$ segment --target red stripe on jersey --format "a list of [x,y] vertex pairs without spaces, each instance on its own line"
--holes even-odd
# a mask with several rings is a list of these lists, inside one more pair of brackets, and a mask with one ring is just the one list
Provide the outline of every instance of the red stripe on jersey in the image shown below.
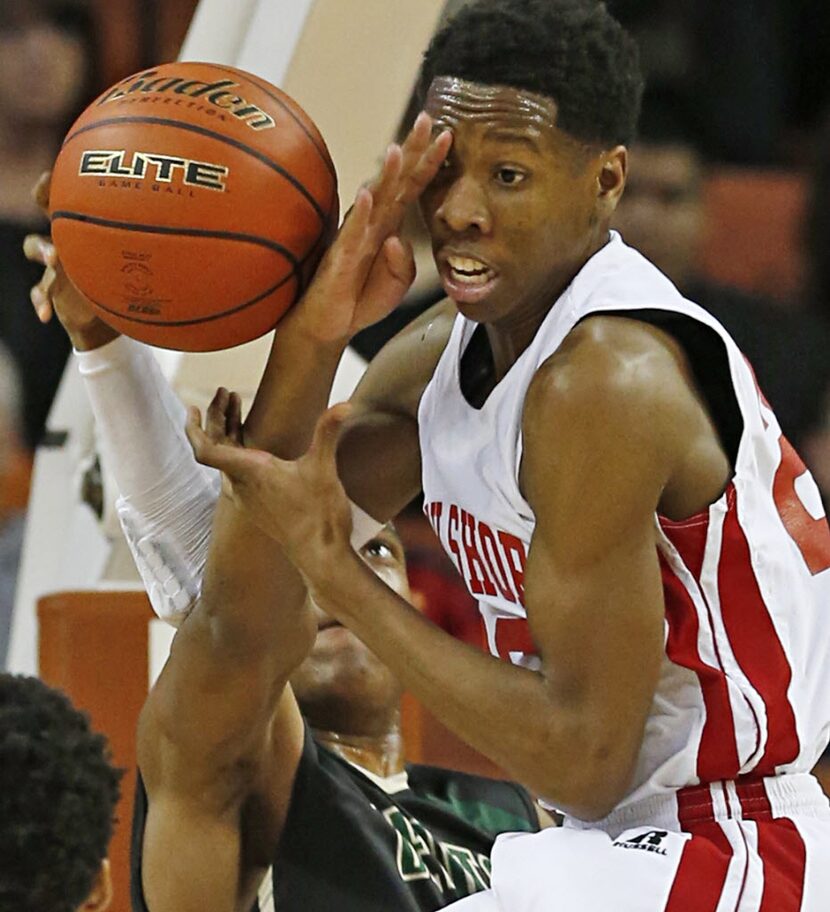
[[698,755],[697,774],[702,782],[736,778],[739,769],[738,754],[734,730],[734,722],[726,680],[716,650],[717,668],[713,668],[702,660],[698,650],[699,621],[695,606],[687,590],[671,569],[663,554],[659,553],[666,614],[669,630],[666,646],[667,656],[671,661],[696,673],[701,688],[706,714]]
[[511,618],[497,617],[494,637],[497,655],[504,660],[510,661],[510,653],[522,653],[528,655],[538,655],[538,650],[533,640],[526,618],[510,617]]
[[664,912],[715,912],[719,904],[726,880],[732,855],[732,847],[716,823],[699,828],[695,836],[686,843]]
[[709,528],[709,517],[708,510],[685,520],[676,522],[661,516],[658,517],[662,529],[677,550],[682,559],[684,565],[699,583]]
[[760,776],[773,774],[776,767],[794,761],[799,752],[799,742],[793,709],[787,697],[792,675],[790,666],[761,593],[751,562],[749,544],[738,520],[736,500],[730,496],[728,509],[724,522],[718,572],[718,584],[723,622],[735,658],[749,681],[764,701],[767,715],[767,742],[763,757],[753,772]]
[[770,823],[758,825],[758,852],[763,862],[764,886],[759,912],[799,912],[802,904],[806,865],[806,850],[802,837],[791,820],[780,818]]

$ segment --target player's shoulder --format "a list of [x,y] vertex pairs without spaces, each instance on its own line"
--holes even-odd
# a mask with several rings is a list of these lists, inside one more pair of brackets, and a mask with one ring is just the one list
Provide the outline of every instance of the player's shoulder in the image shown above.
[[421,396],[448,342],[457,310],[451,299],[444,299],[426,310],[388,341],[370,363],[353,396],[353,400],[363,405],[405,412],[414,416]]
[[591,415],[601,419],[623,412],[639,413],[645,408],[658,408],[662,404],[679,405],[688,393],[690,377],[688,362],[682,348],[668,332],[648,322],[624,316],[601,314],[584,319],[573,328],[555,352],[542,363],[531,381],[525,404],[525,420],[536,421],[558,410],[565,417],[576,414]]

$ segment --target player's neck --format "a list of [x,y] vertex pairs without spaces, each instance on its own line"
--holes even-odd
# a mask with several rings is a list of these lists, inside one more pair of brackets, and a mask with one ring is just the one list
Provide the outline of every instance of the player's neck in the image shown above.
[[344,759],[380,777],[387,777],[403,771],[405,762],[403,740],[398,729],[380,735],[364,736],[314,729],[315,739],[324,746]]
[[568,261],[562,263],[558,269],[550,275],[547,287],[540,290],[534,298],[518,306],[502,320],[486,324],[487,335],[493,360],[495,382],[499,382],[532,342],[539,328],[559,299],[587,263],[610,239],[609,227],[604,224],[598,227],[581,249]]

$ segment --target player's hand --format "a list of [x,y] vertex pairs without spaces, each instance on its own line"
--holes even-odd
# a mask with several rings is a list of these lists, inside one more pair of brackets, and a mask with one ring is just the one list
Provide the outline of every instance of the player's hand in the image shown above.
[[[65,274],[56,250],[49,238],[33,234],[24,239],[23,250],[28,260],[44,265],[44,272],[40,282],[31,289],[30,296],[36,313],[41,322],[47,323],[55,314],[66,330],[76,350],[87,350],[98,347],[120,334],[98,318],[90,302],[78,291]],[[33,191],[36,201],[48,215],[50,172],[46,172],[39,179]]]
[[281,544],[287,556],[308,580],[319,580],[335,570],[336,561],[332,560],[333,549],[350,547],[352,524],[350,504],[337,474],[336,451],[343,424],[351,410],[349,404],[340,404],[327,410],[318,420],[312,442],[306,454],[294,461],[282,460],[264,451],[240,446],[240,436],[228,431],[236,426],[237,417],[229,424],[225,423],[227,392],[220,389],[209,408],[205,428],[198,408],[189,408],[186,432],[197,461],[220,470],[223,474],[224,490],[261,530]]
[[417,200],[438,172],[450,149],[453,135],[448,131],[432,136],[433,120],[422,112],[402,145],[392,144],[387,151],[381,172],[375,181],[360,191],[338,234],[322,261],[308,290],[291,314],[292,321],[299,323],[308,335],[320,342],[345,343],[361,330],[383,318],[399,304],[415,278],[415,265],[411,246],[399,236],[407,207]]

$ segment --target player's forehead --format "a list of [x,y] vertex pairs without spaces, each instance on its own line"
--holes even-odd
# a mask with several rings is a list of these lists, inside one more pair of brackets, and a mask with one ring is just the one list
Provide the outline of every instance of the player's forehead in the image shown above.
[[450,76],[438,76],[431,82],[424,107],[435,122],[436,129],[449,129],[455,132],[468,126],[485,130],[514,132],[519,135],[523,134],[540,139],[553,138],[561,132],[556,128],[557,104],[548,97],[524,90],[510,87],[473,82]]

